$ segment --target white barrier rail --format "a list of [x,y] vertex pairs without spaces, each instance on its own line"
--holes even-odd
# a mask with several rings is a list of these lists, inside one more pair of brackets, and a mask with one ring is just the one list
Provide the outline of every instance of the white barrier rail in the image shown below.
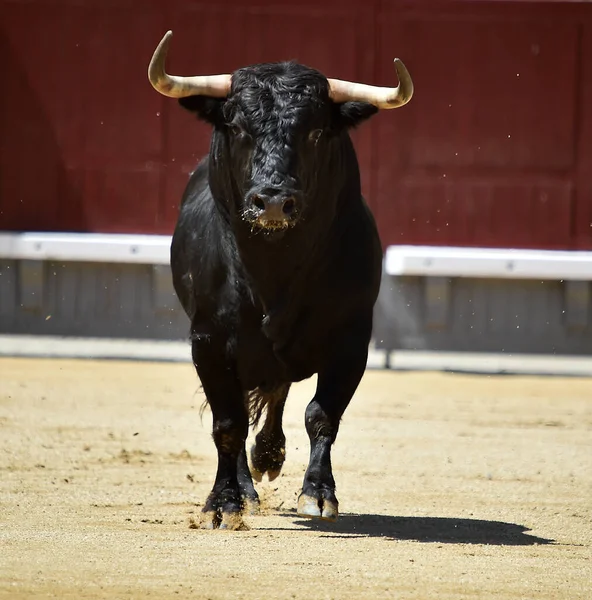
[[[392,245],[386,249],[385,268],[388,275],[442,276],[447,277],[489,277],[494,278],[574,280],[592,281],[592,251],[563,251],[427,246]],[[18,260],[48,260],[150,264],[169,265],[171,236],[166,235],[30,232],[0,232],[0,258]]]
[[0,258],[19,260],[46,260],[118,263],[153,264],[169,265],[171,236],[161,235],[111,234],[87,233],[68,233],[0,232]]
[[571,280],[588,281],[592,280],[592,251],[561,251],[453,247],[392,245],[386,249],[385,266],[386,274],[399,275],[455,277],[533,279],[550,280]]

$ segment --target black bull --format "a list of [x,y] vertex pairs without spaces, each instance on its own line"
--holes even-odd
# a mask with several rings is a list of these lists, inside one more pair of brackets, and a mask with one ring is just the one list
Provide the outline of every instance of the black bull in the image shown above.
[[[213,437],[219,457],[215,483],[202,511],[202,527],[243,528],[242,512],[257,510],[259,499],[253,483],[267,473],[270,480],[278,476],[285,458],[285,437],[281,426],[284,407],[291,384],[318,374],[316,393],[305,411],[305,425],[310,441],[310,457],[298,502],[298,515],[335,520],[339,514],[331,463],[331,447],[336,438],[341,419],[365,371],[372,328],[373,308],[380,285],[382,250],[373,216],[362,196],[357,158],[348,131],[379,111],[376,105],[335,96],[334,83],[317,71],[292,62],[256,65],[238,70],[232,75],[231,86],[212,94],[185,90],[170,93],[175,84],[154,84],[159,76],[150,77],[157,90],[179,99],[182,106],[213,126],[210,152],[193,173],[184,194],[170,250],[174,288],[191,322],[192,358],[213,415]],[[245,445],[250,423],[253,427],[266,414],[251,451],[249,469]]]

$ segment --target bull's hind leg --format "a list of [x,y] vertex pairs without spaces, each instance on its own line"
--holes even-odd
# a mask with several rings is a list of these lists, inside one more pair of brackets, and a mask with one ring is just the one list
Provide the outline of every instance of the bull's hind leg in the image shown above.
[[208,497],[202,511],[201,527],[208,529],[246,529],[242,518],[245,494],[258,501],[246,463],[245,442],[248,432],[248,415],[243,393],[233,363],[226,358],[223,352],[216,352],[215,342],[210,339],[195,338],[192,345],[193,360],[213,415],[213,438],[218,452],[218,466],[213,488]]
[[258,481],[262,480],[264,474],[267,473],[270,482],[276,479],[280,474],[285,458],[285,437],[282,426],[283,413],[290,385],[284,384],[269,391],[261,392],[258,402],[266,406],[266,418],[263,426],[256,436],[255,443],[251,448],[251,472],[254,479]]
[[371,319],[353,326],[344,327],[338,343],[334,347],[330,363],[318,375],[317,389],[314,397],[307,407],[305,414],[305,424],[310,442],[310,455],[309,464],[304,477],[302,491],[299,497],[297,513],[302,516],[333,521],[338,518],[338,503],[335,493],[335,482],[332,471],[331,458],[331,448],[337,436],[340,420],[356,390],[365,370],[371,333]]

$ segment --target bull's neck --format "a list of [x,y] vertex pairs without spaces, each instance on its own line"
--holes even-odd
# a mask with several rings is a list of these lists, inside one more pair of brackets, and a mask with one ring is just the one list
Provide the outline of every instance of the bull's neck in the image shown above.
[[249,231],[237,231],[237,245],[242,264],[257,295],[267,311],[279,310],[291,300],[296,300],[295,295],[306,286],[307,279],[313,278],[319,263],[318,257],[326,243],[326,236],[315,236],[312,228],[307,229],[306,223],[301,223],[292,230],[287,230],[281,240],[265,239],[264,234],[253,234]]

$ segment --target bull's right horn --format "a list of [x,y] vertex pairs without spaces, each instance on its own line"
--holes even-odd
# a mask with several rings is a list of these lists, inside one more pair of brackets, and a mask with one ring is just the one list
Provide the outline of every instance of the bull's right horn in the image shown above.
[[173,31],[168,31],[164,36],[155,51],[149,65],[148,72],[148,77],[152,85],[159,93],[172,98],[180,98],[197,95],[226,98],[230,90],[231,75],[227,74],[204,76],[195,76],[189,77],[173,76],[166,73],[165,64],[167,54]]

